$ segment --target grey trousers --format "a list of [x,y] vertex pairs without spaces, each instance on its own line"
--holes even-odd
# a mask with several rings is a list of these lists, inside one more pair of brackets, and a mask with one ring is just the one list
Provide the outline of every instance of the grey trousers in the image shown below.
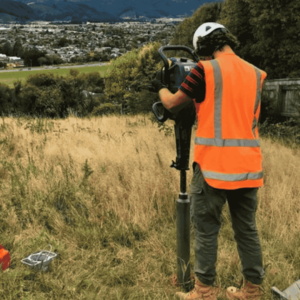
[[216,273],[215,267],[217,258],[218,236],[222,221],[221,216],[223,207],[227,199],[235,239],[242,267],[241,271],[245,278],[247,280],[254,284],[261,284],[265,274],[262,261],[262,255],[261,246],[256,226],[255,217],[257,206],[257,194],[258,188],[244,188],[233,190],[216,189],[208,185],[204,179],[198,164],[194,162],[193,167],[194,171],[189,193],[191,204],[190,208],[191,222],[194,227],[195,239],[195,271],[196,275],[202,283],[210,285],[214,284]]

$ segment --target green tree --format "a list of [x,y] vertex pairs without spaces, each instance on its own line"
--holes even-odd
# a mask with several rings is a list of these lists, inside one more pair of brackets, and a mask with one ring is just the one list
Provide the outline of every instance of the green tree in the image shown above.
[[45,65],[49,62],[48,61],[46,57],[40,57],[39,59],[38,57],[38,62],[40,66]]
[[[193,50],[193,37],[195,32],[200,25],[206,22],[218,22],[221,12],[223,6],[223,2],[219,3],[208,3],[201,6],[196,10],[190,18],[187,18],[177,26],[176,31],[173,38],[170,42],[171,45],[183,45],[189,47]],[[187,56],[188,53],[179,51],[177,52],[170,51],[170,56]]]
[[21,39],[18,38],[15,43],[13,47],[13,55],[15,56],[22,57],[24,52],[23,50],[22,43]]
[[245,0],[249,5],[251,13],[251,17],[250,21],[253,32],[256,38],[256,42],[253,46],[253,50],[261,59],[261,64],[264,67],[270,78],[298,77],[300,74],[299,66],[300,62],[299,52],[300,44],[299,36],[300,28],[300,20],[299,16],[300,10],[300,2],[296,0],[266,0],[262,1],[254,0]]
[[299,40],[300,20],[299,16],[300,8],[300,2],[296,0],[226,0],[221,15],[220,22],[226,26],[233,34],[235,34],[241,43],[240,47],[236,51],[237,54],[251,63],[264,70],[268,73],[268,79],[291,77],[300,77],[300,71],[298,67],[300,62],[299,51],[300,42]]
[[23,57],[24,59],[24,64],[30,66],[31,66],[32,63],[32,66],[39,66],[39,61],[37,60],[41,57],[45,56],[46,52],[42,51],[40,51],[36,48],[30,48],[25,50],[24,51]]
[[65,37],[63,37],[59,39],[57,43],[58,48],[59,47],[63,47],[67,46],[72,42]]
[[249,3],[243,0],[227,0],[225,2],[220,15],[220,23],[230,30],[238,39],[240,43],[240,47],[235,50],[236,54],[244,59],[253,63],[258,66],[259,64],[259,58],[252,49],[255,40],[250,22],[250,18],[249,17],[251,13],[250,10]]
[[2,54],[6,54],[8,56],[12,56],[13,54],[13,47],[9,41],[6,42],[1,45],[1,52]]
[[61,64],[63,61],[59,55],[53,54],[49,54],[45,56],[47,57],[46,58],[49,63],[49,64],[53,65],[51,64]]

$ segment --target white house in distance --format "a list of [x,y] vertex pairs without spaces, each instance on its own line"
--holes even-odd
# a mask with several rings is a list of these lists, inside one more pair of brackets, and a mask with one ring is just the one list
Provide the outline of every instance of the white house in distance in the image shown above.
[[23,66],[24,64],[24,60],[22,58],[14,56],[8,56],[4,54],[0,54],[0,61],[8,63],[10,63],[12,67]]
[[24,66],[24,60],[22,58],[13,56],[9,56],[8,59],[9,59],[9,63],[11,63],[13,67],[19,67]]
[[10,62],[17,62],[22,60],[20,57],[10,56],[8,58]]

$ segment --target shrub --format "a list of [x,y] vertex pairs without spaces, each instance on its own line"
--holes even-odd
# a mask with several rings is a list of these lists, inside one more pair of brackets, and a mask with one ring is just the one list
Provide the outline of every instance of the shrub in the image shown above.
[[84,79],[86,83],[90,88],[103,87],[104,87],[104,79],[102,78],[101,77],[99,72],[90,72],[92,73],[83,74],[81,75],[83,79]]
[[149,92],[149,87],[156,73],[159,69],[161,60],[159,55],[158,50],[161,45],[160,43],[152,43],[143,47],[138,50],[129,52],[113,61],[105,82],[105,91],[109,97],[119,104],[127,104],[126,112],[130,113],[149,112],[154,102],[159,101],[158,93]]
[[9,112],[11,107],[12,91],[9,87],[1,83],[0,84],[0,113],[2,113],[4,114]]
[[43,115],[52,118],[61,116],[60,115],[61,111],[61,107],[63,100],[61,91],[57,88],[49,87],[40,92],[39,97],[35,100],[34,114],[39,115]]
[[102,87],[98,87],[98,86],[93,89],[92,92],[97,93],[103,93],[105,86],[105,85]]
[[20,93],[19,98],[18,108],[24,113],[29,115],[33,115],[35,110],[35,106],[38,98],[40,97],[41,91],[37,86],[27,83],[22,89]]
[[[70,76],[64,77],[55,76],[52,74],[38,74],[30,76],[23,87],[21,83],[16,83],[15,88],[10,90],[7,86],[5,90],[9,95],[13,95],[16,100],[15,109],[25,114],[31,115],[35,115],[52,118],[58,117],[62,118],[69,114],[70,109],[77,112],[80,117],[87,116],[93,111],[94,107],[98,107],[101,103],[106,102],[107,98],[105,97],[95,97],[88,94],[86,95],[82,92],[85,90],[93,89],[97,86],[104,85],[103,80],[97,72],[90,74],[81,74],[75,69],[70,69]],[[3,96],[1,99],[11,98],[11,96]]]
[[74,77],[78,76],[79,72],[77,69],[70,69],[69,73],[70,75],[70,76]]
[[26,84],[33,85],[37,87],[48,86],[46,87],[51,86],[56,84],[56,80],[53,74],[49,73],[51,74],[40,73],[42,74],[29,75],[28,80],[27,78]]
[[102,105],[94,108],[91,114],[91,115],[96,116],[106,115],[118,113],[120,111],[120,107],[119,105],[115,105],[110,103],[106,103]]

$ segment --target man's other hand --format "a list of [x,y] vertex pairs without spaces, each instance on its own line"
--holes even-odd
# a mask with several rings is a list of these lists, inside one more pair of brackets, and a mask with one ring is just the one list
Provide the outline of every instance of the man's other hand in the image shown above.
[[159,92],[159,90],[163,88],[167,88],[168,87],[163,84],[162,83],[160,80],[156,79],[155,78],[152,82],[152,87],[153,91],[158,92]]

